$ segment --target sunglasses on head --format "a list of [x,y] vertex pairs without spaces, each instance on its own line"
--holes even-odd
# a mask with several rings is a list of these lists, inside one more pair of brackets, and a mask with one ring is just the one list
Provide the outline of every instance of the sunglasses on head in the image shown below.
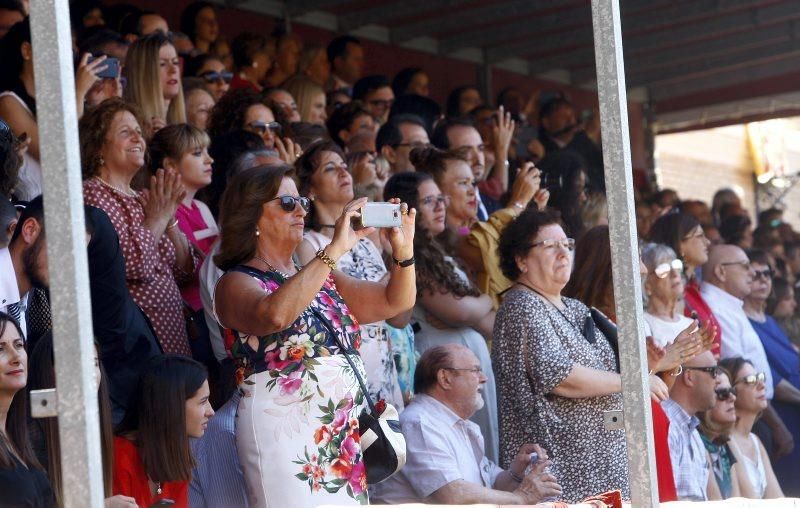
[[278,196],[268,201],[280,200],[280,205],[283,210],[287,212],[294,212],[298,203],[307,213],[310,209],[310,200],[306,197],[300,197],[290,196]]
[[719,388],[715,389],[716,398],[720,401],[724,401],[728,400],[733,396],[737,395],[736,389],[733,387],[728,387],[726,388]]
[[764,372],[760,372],[755,374],[751,374],[740,379],[733,384],[735,385],[741,383],[743,383],[749,386],[753,386],[759,383],[764,383],[766,379],[766,376]]
[[666,278],[671,272],[673,270],[679,273],[681,273],[683,269],[683,262],[679,259],[675,259],[668,263],[662,263],[655,267],[654,272],[657,278]]
[[280,123],[272,121],[268,123],[258,121],[247,124],[252,130],[257,132],[262,135],[266,133],[267,130],[273,131],[275,133],[280,133],[282,129]]
[[217,82],[221,80],[228,84],[231,83],[233,77],[233,73],[229,72],[222,72],[211,71],[203,73],[199,76],[207,82],[212,83]]

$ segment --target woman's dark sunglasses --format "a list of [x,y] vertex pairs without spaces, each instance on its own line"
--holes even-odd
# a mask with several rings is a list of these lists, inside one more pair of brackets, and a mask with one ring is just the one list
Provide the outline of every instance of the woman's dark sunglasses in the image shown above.
[[202,74],[199,76],[209,83],[213,83],[221,80],[227,83],[231,83],[233,75],[233,73],[229,72],[223,72],[209,71]]
[[724,401],[728,400],[733,396],[737,396],[736,388],[732,387],[726,388],[719,388],[715,389],[716,398],[720,401]]
[[298,203],[307,213],[310,209],[310,200],[306,197],[296,197],[286,195],[288,196],[279,196],[268,201],[280,200],[280,205],[283,210],[287,212],[294,212]]

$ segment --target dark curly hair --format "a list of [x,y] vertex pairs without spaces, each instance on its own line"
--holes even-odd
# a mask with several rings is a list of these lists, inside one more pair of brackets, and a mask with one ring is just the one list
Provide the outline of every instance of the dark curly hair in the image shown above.
[[241,130],[244,126],[244,122],[248,109],[254,105],[265,105],[260,95],[251,89],[244,88],[228,91],[215,105],[211,111],[208,128],[208,132],[212,139],[223,134],[234,131]]
[[548,209],[541,211],[534,208],[528,208],[510,223],[501,234],[498,247],[501,271],[510,281],[515,281],[521,273],[517,264],[517,258],[526,256],[530,250],[532,241],[543,227],[555,224],[563,227],[558,210]]
[[[106,136],[117,113],[128,111],[134,116],[141,127],[143,125],[140,112],[136,106],[119,98],[111,98],[104,101],[95,107],[87,111],[79,121],[79,133],[81,162],[83,178],[88,179],[98,174],[100,166],[100,153],[106,141]],[[145,163],[147,166],[147,156]]]
[[[342,149],[335,142],[323,140],[310,146],[296,162],[295,165],[298,184],[298,191],[301,196],[308,196],[311,185],[311,178],[319,165],[324,152],[332,152],[339,155],[344,161],[345,155]],[[307,227],[319,232],[320,228],[316,221],[315,206],[312,201],[312,206],[305,218]]]
[[353,101],[340,107],[335,110],[327,121],[326,125],[331,139],[344,148],[345,143],[338,133],[343,130],[347,131],[357,118],[364,116],[370,116],[369,112],[364,108],[362,103],[358,101]]
[[[450,261],[446,261],[447,253],[442,243],[418,221],[414,241],[414,247],[417,282],[417,294],[451,293],[460,298],[466,296],[476,297],[481,295],[479,290],[459,277]],[[419,209],[419,186],[426,181],[432,180],[432,175],[422,172],[405,172],[393,175],[387,182],[384,188],[384,199],[398,198],[408,204],[409,208]]]

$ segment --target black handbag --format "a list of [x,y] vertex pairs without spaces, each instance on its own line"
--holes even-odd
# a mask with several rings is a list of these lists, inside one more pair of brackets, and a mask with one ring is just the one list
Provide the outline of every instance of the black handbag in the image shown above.
[[604,313],[594,307],[590,307],[590,313],[592,320],[596,326],[603,334],[607,339],[614,352],[616,363],[616,371],[620,373],[618,337],[618,332],[616,324],[609,319]]
[[321,321],[331,334],[351,368],[365,398],[368,407],[364,409],[358,419],[359,425],[360,442],[366,471],[367,484],[373,485],[382,482],[396,473],[404,466],[406,459],[406,443],[400,427],[399,415],[395,407],[390,404],[384,402],[385,407],[379,410],[371,399],[366,384],[329,321],[316,309],[311,308],[312,313]]

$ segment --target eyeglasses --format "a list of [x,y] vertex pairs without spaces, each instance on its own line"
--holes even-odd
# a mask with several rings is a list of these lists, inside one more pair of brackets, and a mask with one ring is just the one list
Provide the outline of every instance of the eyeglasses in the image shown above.
[[766,382],[766,376],[764,372],[760,372],[758,373],[749,375],[744,377],[738,381],[734,382],[734,386],[739,383],[743,383],[749,386],[754,386],[757,384]]
[[722,266],[738,265],[742,267],[746,270],[750,270],[751,266],[751,264],[749,260],[741,260],[739,261],[724,262],[719,264]]
[[444,367],[443,366],[443,370],[463,371],[470,372],[471,372],[478,375],[482,374],[482,369],[478,366],[474,366],[476,367],[466,368]]
[[685,366],[684,369],[687,370],[694,370],[706,372],[714,378],[718,376],[720,372],[719,366],[697,367],[691,367]]
[[728,400],[733,396],[737,395],[736,389],[733,387],[728,387],[726,388],[719,388],[715,389],[716,398],[720,401],[724,401]]
[[560,247],[568,250],[569,251],[574,251],[575,247],[575,240],[571,238],[560,239],[562,240],[548,239],[544,240],[531,244],[528,248],[530,249],[542,246],[543,247],[549,249]]
[[201,74],[200,77],[204,79],[208,83],[212,83],[222,81],[227,84],[231,83],[233,77],[233,73],[229,72],[223,72],[209,71]]
[[441,194],[437,196],[428,196],[420,200],[420,203],[422,206],[435,208],[441,205],[446,207],[449,206],[450,200],[448,196]]
[[283,210],[287,212],[294,212],[298,203],[307,213],[310,209],[310,200],[306,197],[300,197],[290,196],[279,196],[267,201],[268,202],[278,200],[280,200],[280,205]]
[[754,279],[757,279],[770,280],[772,276],[772,272],[770,268],[766,268],[762,270],[754,270]]
[[674,269],[677,273],[681,273],[683,269],[683,262],[679,259],[675,259],[668,263],[662,263],[655,267],[654,271],[655,277],[662,279],[667,277]]
[[262,135],[264,135],[268,129],[269,130],[279,134],[282,129],[281,125],[277,122],[270,122],[268,123],[257,121],[247,124],[253,131],[257,132]]

